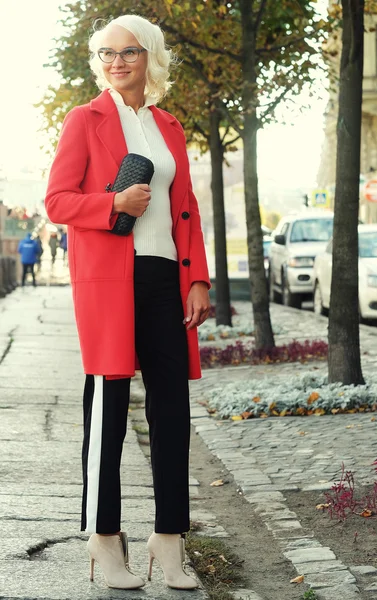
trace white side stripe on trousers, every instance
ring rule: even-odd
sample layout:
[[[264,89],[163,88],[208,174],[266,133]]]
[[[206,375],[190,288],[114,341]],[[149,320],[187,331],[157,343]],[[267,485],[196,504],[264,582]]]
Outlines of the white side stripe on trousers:
[[[103,376],[99,375],[94,375],[94,391],[91,416],[88,456],[87,471],[87,491],[86,514],[86,532],[95,533],[96,529],[98,505],[99,484],[102,440],[103,404]]]

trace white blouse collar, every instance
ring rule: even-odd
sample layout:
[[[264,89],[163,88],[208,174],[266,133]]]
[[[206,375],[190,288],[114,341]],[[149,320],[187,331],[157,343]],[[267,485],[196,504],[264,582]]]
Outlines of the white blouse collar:
[[[127,106],[124,101],[123,98],[120,93],[113,88],[108,88],[109,92],[117,106]],[[142,110],[147,108],[152,105],[156,105],[156,99],[150,96],[145,96],[144,101],[144,105],[138,110]]]

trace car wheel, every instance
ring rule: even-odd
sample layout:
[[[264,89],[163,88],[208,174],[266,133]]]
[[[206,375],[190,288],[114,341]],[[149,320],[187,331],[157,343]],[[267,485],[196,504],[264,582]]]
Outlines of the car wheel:
[[[269,275],[268,279],[269,285],[269,294],[270,302],[273,302],[281,304],[282,300],[281,296],[274,288],[275,281],[270,266],[269,271]]]
[[[328,315],[328,310],[323,306],[321,290],[320,291],[320,286],[318,281],[317,280],[315,284],[314,295],[314,313],[319,315],[326,316]]]
[[[283,305],[299,309],[301,308],[301,295],[299,294],[292,294],[289,289],[289,288],[284,276],[282,274],[282,295]]]

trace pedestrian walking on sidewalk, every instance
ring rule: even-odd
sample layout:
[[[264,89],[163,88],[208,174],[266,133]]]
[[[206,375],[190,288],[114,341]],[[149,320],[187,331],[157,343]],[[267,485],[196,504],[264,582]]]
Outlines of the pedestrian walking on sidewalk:
[[[38,247],[38,252],[36,262],[37,268],[37,272],[39,272],[41,268],[41,257],[44,251],[42,242],[40,236],[38,235],[35,239],[37,243]]]
[[[197,327],[208,317],[210,284],[197,202],[192,190],[184,131],[176,118],[156,106],[170,88],[169,69],[173,56],[167,48],[160,28],[140,16],[126,15],[114,19],[90,38],[91,66],[102,93],[87,105],[75,107],[65,118],[47,189],[46,208],[51,221],[68,225],[68,253],[76,317],[86,378],[84,393],[84,413],[82,530],[92,533],[88,545],[92,565],[98,562],[110,587],[135,588],[143,586],[145,581],[129,571],[127,537],[121,530],[120,461],[126,430],[131,378],[140,367],[146,391],[146,413],[150,430],[151,454],[156,510],[154,530],[147,543],[150,557],[149,579],[154,558],[160,563],[168,586],[181,589],[197,588],[197,581],[183,571],[184,535],[189,529],[189,480],[188,473],[190,422],[188,380],[201,377]],[[154,175],[149,185],[134,185],[119,193],[109,191],[122,159],[129,152],[145,156],[154,162]],[[125,237],[109,233],[121,212],[137,217],[133,232]]]
[[[58,243],[58,237],[57,233],[53,232],[50,235],[49,244],[51,253],[52,261],[52,265],[54,265],[56,258]]]
[[[63,251],[63,262],[65,265],[66,260],[67,246],[67,233],[63,230],[61,230],[60,243],[60,247]]]
[[[18,252],[21,256],[21,261],[23,269],[22,276],[22,287],[24,287],[26,279],[27,273],[30,272],[32,276],[33,286],[36,287],[36,280],[35,276],[34,267],[38,257],[39,251],[39,247],[37,241],[32,238],[32,233],[27,233],[24,239],[19,242],[18,248]]]

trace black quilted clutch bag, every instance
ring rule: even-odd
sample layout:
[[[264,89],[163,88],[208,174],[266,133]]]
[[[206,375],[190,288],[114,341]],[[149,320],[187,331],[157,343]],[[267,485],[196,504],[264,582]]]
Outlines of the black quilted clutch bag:
[[[108,184],[105,189],[109,192],[121,192],[135,184],[149,184],[154,174],[154,166],[151,160],[141,155],[133,153],[128,153],[123,159],[113,185]],[[137,218],[126,213],[119,213],[115,224],[112,230],[110,230],[111,233],[124,236],[130,234]]]

